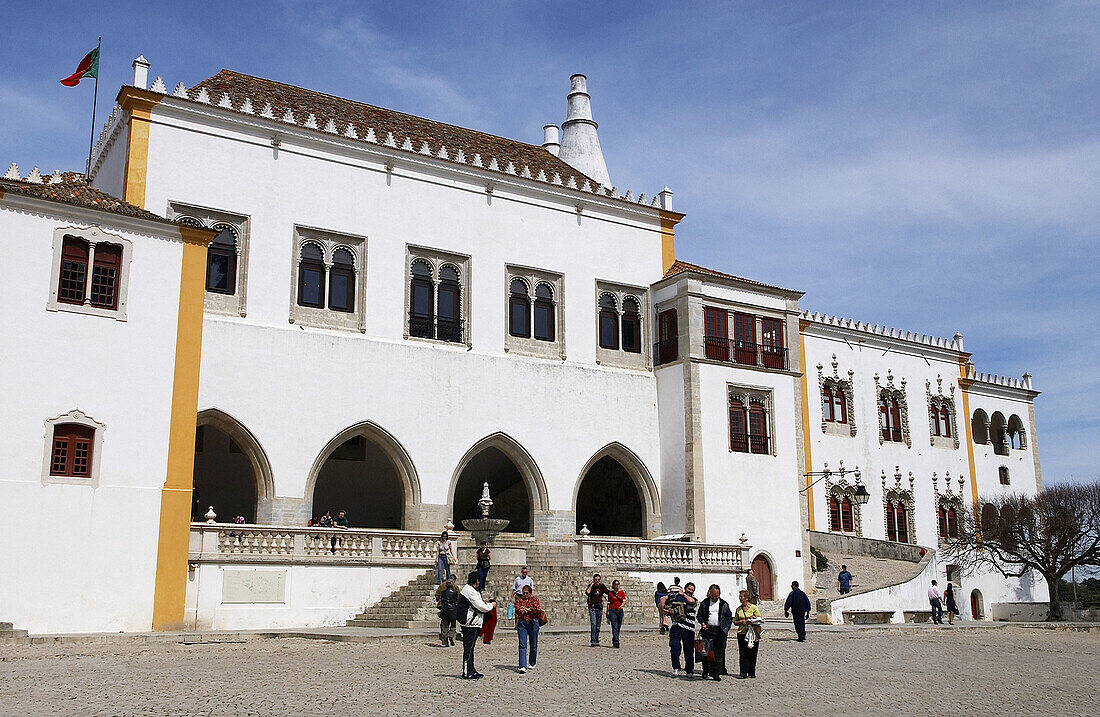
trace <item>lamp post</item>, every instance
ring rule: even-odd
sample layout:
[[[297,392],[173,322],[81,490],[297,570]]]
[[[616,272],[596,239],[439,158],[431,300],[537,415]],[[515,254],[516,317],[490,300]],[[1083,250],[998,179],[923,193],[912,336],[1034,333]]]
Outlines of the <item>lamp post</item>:
[[[798,491],[804,495],[812,486],[824,479],[831,476],[838,476],[842,478],[849,474],[854,475],[855,485],[854,497],[857,503],[864,506],[869,501],[870,495],[866,488],[861,481],[861,473],[858,466],[851,470],[846,469],[841,460],[841,466],[839,470],[835,471],[830,470],[826,462],[822,471],[812,471],[804,473],[804,476],[809,477],[818,476],[818,478],[808,485]]]

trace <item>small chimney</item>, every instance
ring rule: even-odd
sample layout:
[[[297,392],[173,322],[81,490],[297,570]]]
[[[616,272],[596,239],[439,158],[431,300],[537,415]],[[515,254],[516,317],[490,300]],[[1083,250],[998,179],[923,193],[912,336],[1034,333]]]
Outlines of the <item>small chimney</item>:
[[[586,77],[582,74],[571,75],[571,90],[567,99],[567,118],[562,127],[561,147],[558,157],[606,187],[610,187],[611,183],[597,135],[597,123],[592,119],[591,102],[586,86]]]
[[[132,85],[137,88],[142,89],[147,89],[148,81],[148,72],[150,64],[142,54],[132,62],[133,72],[133,80]]]
[[[542,146],[554,156],[558,156],[560,148],[559,137],[559,128],[554,124],[548,124],[544,126],[544,141]]]
[[[667,211],[672,211],[672,200],[673,192],[669,187],[665,186],[658,194],[661,208]]]

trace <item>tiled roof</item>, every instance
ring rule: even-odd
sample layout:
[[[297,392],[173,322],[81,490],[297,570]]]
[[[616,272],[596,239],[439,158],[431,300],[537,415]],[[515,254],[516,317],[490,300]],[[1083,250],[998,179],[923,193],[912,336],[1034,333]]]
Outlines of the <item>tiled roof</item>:
[[[317,127],[323,127],[332,119],[341,134],[349,123],[355,125],[361,135],[372,128],[380,145],[390,132],[399,146],[409,137],[414,151],[420,151],[425,141],[434,153],[445,146],[451,158],[461,149],[469,162],[479,153],[486,166],[494,157],[502,171],[508,162],[512,162],[518,174],[525,164],[535,177],[541,169],[549,180],[556,172],[565,184],[572,175],[579,188],[587,178],[594,189],[598,183],[540,146],[501,137],[270,80],[223,69],[214,76],[204,80],[187,92],[191,98],[205,88],[212,105],[218,105],[227,93],[234,108],[239,107],[248,99],[257,115],[266,104],[270,104],[275,118],[282,118],[288,108],[300,126],[307,113],[314,114]]]
[[[80,207],[98,210],[120,215],[168,224],[173,224],[166,219],[85,184],[80,173],[62,173],[63,181],[56,183],[38,183],[4,178],[0,178],[0,193],[8,193],[49,200]],[[80,177],[80,180],[73,181],[73,177]]]
[[[714,270],[680,260],[676,260],[666,273],[663,278],[668,278],[686,272],[693,272],[709,276],[733,280],[761,287],[792,293],[803,294],[803,292],[776,286]]]

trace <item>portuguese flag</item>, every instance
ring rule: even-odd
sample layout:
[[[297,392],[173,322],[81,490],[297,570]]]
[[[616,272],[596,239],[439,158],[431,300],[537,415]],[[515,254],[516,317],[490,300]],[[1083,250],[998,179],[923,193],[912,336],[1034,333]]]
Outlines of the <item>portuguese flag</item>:
[[[76,70],[72,75],[60,80],[61,84],[68,86],[75,86],[79,84],[80,80],[86,77],[98,79],[99,53],[99,46],[87,54],[80,62]]]

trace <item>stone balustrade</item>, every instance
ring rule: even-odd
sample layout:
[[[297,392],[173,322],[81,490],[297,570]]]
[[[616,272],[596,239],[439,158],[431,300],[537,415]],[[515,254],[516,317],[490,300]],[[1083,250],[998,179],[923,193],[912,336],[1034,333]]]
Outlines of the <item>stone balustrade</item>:
[[[346,529],[225,524],[192,523],[189,546],[189,562],[197,563],[356,564],[427,567],[434,564],[437,533],[356,528]]]
[[[644,540],[616,538],[577,537],[578,558],[581,564],[586,567],[613,566],[640,570],[673,568],[687,571],[702,572],[745,572],[750,545],[743,545]]]

